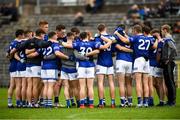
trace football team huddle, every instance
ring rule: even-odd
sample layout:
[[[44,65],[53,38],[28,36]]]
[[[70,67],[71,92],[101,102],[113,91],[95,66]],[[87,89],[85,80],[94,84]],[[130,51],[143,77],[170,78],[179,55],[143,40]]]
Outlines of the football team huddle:
[[[93,87],[95,78],[97,78],[97,85],[99,101],[98,107],[101,108],[105,107],[105,92],[104,83],[106,79],[109,84],[110,99],[111,103],[110,104],[112,108],[116,108],[115,99],[115,88],[114,81],[118,80],[118,87],[120,107],[130,107],[133,105],[132,94],[133,79],[135,82],[137,100],[137,107],[143,107],[154,106],[153,95],[154,87],[156,90],[159,98],[159,102],[158,106],[163,106],[166,94],[166,89],[163,78],[163,70],[160,63],[161,49],[165,37],[170,37],[170,29],[169,25],[163,25],[160,30],[158,29],[151,29],[147,26],[143,25],[135,25],[131,28],[132,34],[128,34],[126,26],[122,24],[116,27],[113,34],[108,34],[106,24],[98,24],[97,29],[98,33],[93,37],[91,32],[87,30],[82,32],[76,27],[71,28],[70,32],[66,32],[66,29],[64,25],[56,25],[56,31],[48,32],[48,22],[43,20],[39,22],[39,27],[35,32],[27,30],[18,29],[15,33],[16,38],[10,42],[7,52],[7,57],[10,61],[10,65],[9,69],[10,75],[10,85],[8,91],[8,107],[10,108],[14,107],[12,102],[13,93],[15,90],[16,107],[20,108],[22,107],[35,108],[42,107],[49,108],[62,106],[59,102],[59,96],[62,85],[64,88],[64,93],[66,101],[66,107],[69,108],[73,106],[76,106],[80,108],[86,108],[84,107],[94,108],[94,91]]]

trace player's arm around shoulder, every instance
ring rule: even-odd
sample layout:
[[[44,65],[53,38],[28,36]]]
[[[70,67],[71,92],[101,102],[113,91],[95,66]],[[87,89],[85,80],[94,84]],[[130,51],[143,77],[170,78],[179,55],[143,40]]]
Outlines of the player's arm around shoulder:
[[[63,47],[68,48],[73,48],[73,43],[61,42],[63,43],[61,43]]]
[[[21,60],[19,56],[18,57],[18,53],[17,51],[14,55],[14,58],[19,61]]]
[[[39,53],[38,52],[34,52],[26,55],[28,59],[29,58],[33,58],[39,55]]]
[[[152,35],[156,36],[155,41],[152,47],[153,49],[157,49],[158,48],[158,44],[161,40],[162,42],[162,39],[159,33],[155,33]],[[161,44],[161,43],[160,42],[160,44]]]
[[[42,53],[42,49],[39,48],[39,49],[36,50],[36,48],[34,52],[27,54],[26,53],[27,58],[33,58],[41,54]]]
[[[115,46],[118,50],[131,53],[133,52],[133,50],[125,47],[118,44]]]
[[[61,53],[61,49],[64,48],[60,45],[56,44],[54,44],[53,48],[55,56],[61,59],[69,59],[69,57],[62,52]]]
[[[100,39],[101,38],[104,42],[105,40],[106,44],[100,46],[99,49],[102,50],[106,49],[111,46],[112,42],[112,40],[106,37],[101,35]]]
[[[158,39],[155,39],[155,41],[153,45],[152,46],[153,49],[157,49],[158,45]]]
[[[27,55],[35,52],[37,50],[34,48],[32,49],[25,49],[25,54]]]
[[[120,40],[125,43],[129,44],[130,42],[130,41],[126,35],[124,36],[123,36],[116,31],[115,30],[114,34],[117,35]]]
[[[60,51],[56,51],[54,52],[57,57],[63,59],[69,59],[69,57],[61,52]]]
[[[90,52],[85,55],[86,56],[88,57],[93,56],[100,53],[100,50],[96,49]]]

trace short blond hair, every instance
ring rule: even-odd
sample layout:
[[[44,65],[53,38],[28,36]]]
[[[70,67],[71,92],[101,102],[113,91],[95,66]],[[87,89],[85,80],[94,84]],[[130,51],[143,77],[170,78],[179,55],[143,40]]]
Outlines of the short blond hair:
[[[45,20],[41,20],[39,23],[39,26],[46,25],[49,23]]]
[[[171,31],[171,26],[167,24],[166,24],[162,26],[161,27],[162,30],[166,29],[166,30],[169,34]]]

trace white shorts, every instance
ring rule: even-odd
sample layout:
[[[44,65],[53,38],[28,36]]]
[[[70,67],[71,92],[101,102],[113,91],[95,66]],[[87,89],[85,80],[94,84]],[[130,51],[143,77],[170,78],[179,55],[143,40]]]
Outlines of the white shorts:
[[[79,62],[76,62],[76,70],[78,70],[79,64]]]
[[[93,67],[86,67],[88,68],[82,67],[78,67],[78,72],[77,70],[78,74],[78,78],[95,78],[95,68]]]
[[[102,74],[109,75],[114,74],[114,67],[113,66],[111,67],[105,67],[100,65],[96,65],[96,74]]]
[[[150,69],[149,66],[150,68],[149,63],[149,59],[147,62],[144,57],[138,57],[140,58],[136,58],[134,61],[133,69],[133,73],[139,72],[142,73],[149,73],[150,70],[148,69]]]
[[[16,71],[17,75],[17,77],[26,77],[26,71]]]
[[[163,69],[162,68],[154,67],[150,66],[150,75],[154,77],[163,77]]]
[[[31,67],[26,67],[26,77],[39,77],[40,79],[41,75],[41,66],[33,66]]]
[[[127,73],[131,74],[132,72],[132,62],[130,62],[123,60],[116,60],[116,73],[121,73],[126,74]]]
[[[77,72],[75,73],[69,73],[62,71],[61,72],[61,79],[64,80],[77,80]]]
[[[16,77],[17,77],[17,72],[16,71],[14,72],[10,72],[10,76],[11,78]]]
[[[58,78],[58,70],[52,69],[42,69],[41,72],[41,77],[44,83],[45,82],[56,82],[56,81]]]

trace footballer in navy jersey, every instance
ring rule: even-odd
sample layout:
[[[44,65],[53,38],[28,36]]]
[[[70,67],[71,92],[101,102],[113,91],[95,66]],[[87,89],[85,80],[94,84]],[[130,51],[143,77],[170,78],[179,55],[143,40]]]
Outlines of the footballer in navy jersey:
[[[14,56],[15,56],[16,60],[18,60],[17,65],[17,70],[18,82],[21,83],[16,85],[21,85],[18,87],[21,87],[20,91],[21,97],[21,107],[26,107],[26,94],[27,86],[26,71],[26,59],[25,50],[20,50],[22,51],[17,51]],[[27,40],[23,39],[20,41],[19,40],[19,44],[21,44]]]
[[[61,47],[57,41],[57,34],[55,32],[51,32],[47,35],[49,36],[49,41],[52,42],[51,46],[48,47],[43,50],[43,60],[42,65],[41,76],[45,85],[44,93],[43,97],[44,101],[46,107],[52,107],[52,98],[54,91],[54,85],[56,81],[58,78],[58,63],[57,58],[65,59],[68,60],[72,60],[71,57],[65,55],[61,52],[60,52],[62,47]],[[50,92],[45,92],[47,91],[52,91]]]
[[[45,33],[44,38],[43,40],[48,41],[48,35],[46,34]]]
[[[11,42],[9,48],[8,52],[8,56],[10,60],[10,66],[9,68],[11,80],[10,78],[10,86],[8,92],[8,107],[13,107],[12,101],[12,97],[15,86],[16,86],[16,105],[17,107],[21,107],[21,81],[18,76],[17,73],[17,65],[18,61],[15,58],[15,54],[10,52],[14,49],[15,49],[18,44],[21,40],[22,39],[24,38],[24,31],[21,29],[17,30],[15,33],[16,39]]]
[[[112,55],[112,45],[108,46],[110,47],[103,49],[105,48],[99,48],[100,50],[100,54],[99,52],[96,66],[96,73],[98,77],[98,84],[99,100],[99,107],[104,107],[103,99],[104,97],[104,85],[103,87],[105,75],[109,76],[108,77],[108,80],[110,84],[109,86],[110,86],[111,103],[111,107],[114,108],[115,106],[115,94],[114,83],[113,79],[114,69]],[[99,44],[104,45],[107,43],[105,40],[106,39],[110,40],[112,44],[113,39],[114,40],[115,40],[114,36],[110,35],[107,34],[107,29],[105,25],[103,24],[99,24],[97,28],[100,35],[100,37],[96,37],[94,41],[98,42]]]
[[[53,88],[53,87],[55,83],[58,78],[58,63],[56,55],[55,57],[55,53],[57,50],[58,52],[60,48],[58,43],[56,42],[57,40],[57,36],[55,32],[51,32],[47,35],[49,36],[49,41],[52,43],[51,46],[48,47],[43,49],[42,53],[43,55],[42,66],[41,73],[41,77],[43,81],[44,85],[43,99],[44,107],[52,107]]]
[[[10,62],[9,68],[10,76],[10,85],[8,89],[8,107],[10,108],[14,107],[13,104],[12,98],[15,87],[15,77],[17,77],[17,71],[16,73],[17,69],[17,63],[18,61],[14,58],[14,54],[11,55],[10,53],[13,48],[15,48],[15,47],[18,42],[16,39],[11,42],[7,51],[7,57],[9,58]]]
[[[151,69],[154,68],[156,65],[156,49],[154,49],[150,48],[149,51],[149,57],[148,55],[149,59],[149,63],[150,67],[148,68],[150,69],[149,76],[150,74],[148,81],[149,95],[148,106],[152,106],[154,105],[153,94],[153,87],[154,89],[153,83],[154,79],[153,81],[153,77],[150,77],[155,75],[151,73],[155,72],[155,69]],[[155,43],[156,39],[152,36],[150,34],[150,28],[147,26],[143,26],[142,31],[143,29],[143,33],[146,38],[147,39],[148,39],[153,43]],[[143,102],[145,102],[144,100]],[[155,65],[152,65],[153,64]]]
[[[54,97],[55,95],[54,99],[54,103],[55,107],[56,107],[60,106],[59,102],[59,98],[60,90],[62,86],[62,80],[60,79],[61,65],[62,67],[61,62],[61,61],[59,58],[58,60],[59,66],[58,64],[59,68],[58,71],[59,69],[59,75],[58,73],[59,77],[59,78],[55,85],[55,93]],[[66,38],[66,27],[64,25],[60,24],[56,26],[56,31],[58,39],[57,40],[62,42],[64,41],[68,41],[66,39],[62,40],[64,39],[62,38]]]
[[[16,59],[18,60],[17,67],[17,71],[20,71],[18,72],[23,71],[25,72],[21,74],[22,73],[19,73],[21,78],[21,76],[24,77],[25,77],[26,63],[25,64],[26,57],[25,50],[23,50],[21,51],[16,52],[17,58]],[[18,43],[21,44],[26,41],[24,40],[22,40]]]
[[[76,97],[78,107],[79,105],[79,82],[77,78],[77,72],[76,65],[77,61],[75,60],[71,61],[73,60],[68,60],[62,59],[61,61],[62,65],[61,74],[61,79],[63,80],[64,86],[64,93],[66,100],[66,107],[69,108],[76,105],[74,101],[74,97]],[[70,48],[65,48],[64,46],[61,50],[61,52],[69,56],[73,56],[75,57],[74,53],[74,49]],[[67,36],[67,41],[66,43],[70,44],[74,43],[75,39],[74,38],[74,34],[72,32],[68,32],[66,38]],[[73,93],[75,94],[72,94]]]
[[[120,101],[120,107],[125,107],[127,104],[129,107],[132,106],[132,82],[131,75],[132,71],[133,53],[132,47],[128,44],[123,43],[117,35],[115,35],[116,41],[117,41],[115,46],[116,48],[116,65],[115,63],[116,68],[116,72],[119,85]],[[121,29],[125,30],[125,26],[123,25],[119,25],[117,29]],[[125,36],[125,32],[120,32],[121,35]],[[128,92],[125,92],[126,91]]]

